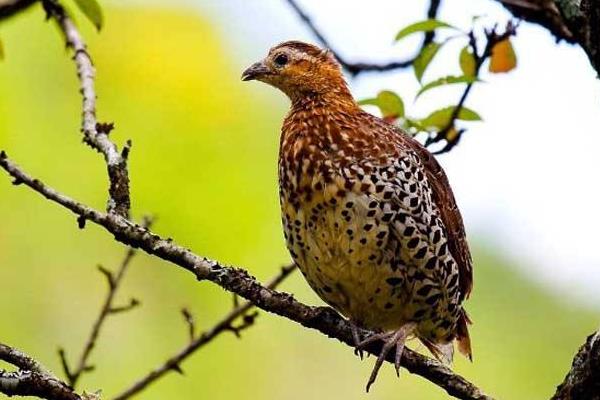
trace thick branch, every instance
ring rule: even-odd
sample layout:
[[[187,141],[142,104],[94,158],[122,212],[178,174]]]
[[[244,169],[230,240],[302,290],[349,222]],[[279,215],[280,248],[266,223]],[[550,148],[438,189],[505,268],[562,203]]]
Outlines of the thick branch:
[[[568,373],[563,383],[557,387],[557,391],[551,400],[600,400],[600,330],[587,338],[586,342],[580,349],[574,358],[571,369]]]
[[[354,76],[364,72],[382,72],[411,67],[416,56],[406,60],[378,64],[369,62],[351,62],[344,58],[336,48],[330,44],[330,43],[316,26],[309,15],[301,7],[296,0],[286,0],[290,6],[323,46],[331,50],[344,69]],[[435,18],[440,4],[440,0],[431,0],[427,13],[427,18]],[[434,32],[429,32],[425,34],[423,42],[417,54],[419,54],[422,48],[433,41],[434,37]]]
[[[14,15],[16,13],[26,9],[27,8],[39,0],[0,0],[0,19]]]
[[[559,39],[565,40],[571,43],[577,43],[584,49],[596,71],[600,74],[600,0],[497,0],[517,17],[533,23],[536,23],[546,28]]]
[[[239,305],[232,310],[220,321],[209,330],[204,332],[199,336],[193,340],[176,354],[171,357],[164,363],[155,369],[113,398],[113,400],[125,400],[137,394],[166,374],[173,371],[181,372],[180,364],[195,352],[209,343],[221,333],[237,329],[239,327],[233,327],[233,323],[240,317],[246,314],[254,305],[250,302],[246,302]],[[272,289],[276,288],[295,268],[294,264],[282,268],[279,274],[268,283],[266,287]]]
[[[38,362],[32,358],[28,356],[22,352],[14,348],[4,344],[0,343],[0,360],[4,361],[17,367],[23,370],[27,370],[44,374],[48,374],[47,369]]]
[[[24,172],[6,156],[5,152],[0,152],[0,166],[19,182],[28,186],[50,200],[57,203],[70,210],[81,218],[91,221],[103,227],[114,236],[116,240],[161,258],[189,271],[199,280],[210,280],[226,290],[239,295],[264,310],[287,318],[309,328],[315,329],[350,346],[354,344],[349,322],[342,318],[333,310],[329,308],[310,307],[295,300],[291,295],[273,290],[261,285],[243,269],[224,266],[218,262],[195,254],[189,250],[177,245],[170,240],[166,240],[144,228],[114,213],[101,213],[60,193]],[[455,397],[462,399],[490,399],[474,385],[442,364],[407,349],[402,358],[402,365],[411,372],[420,375],[439,386]],[[378,342],[373,344],[365,350],[372,354],[379,354],[382,344]],[[390,353],[386,361],[394,363],[394,355]]]
[[[81,127],[84,137],[84,142],[99,152],[103,154],[106,162],[110,182],[109,191],[108,211],[127,217],[130,209],[129,177],[127,167],[127,159],[131,145],[129,141],[120,152],[116,144],[110,140],[109,134],[113,127],[111,123],[107,124],[99,123],[96,118],[96,97],[94,81],[95,75],[95,70],[84,41],[73,22],[69,17],[64,8],[55,0],[44,0],[44,6],[49,16],[56,20],[65,37],[67,46],[73,49],[75,62],[82,96],[82,118]]]
[[[4,361],[19,368],[19,370],[14,372],[5,371],[0,369],[0,392],[8,396],[35,396],[41,398],[52,400],[83,400],[70,387],[51,374],[48,370],[35,360],[18,350],[4,344],[0,344],[0,360]]]
[[[8,396],[34,396],[40,398],[52,400],[81,400],[83,399],[64,383],[54,378],[36,372],[26,371],[9,372],[0,369],[0,392]]]

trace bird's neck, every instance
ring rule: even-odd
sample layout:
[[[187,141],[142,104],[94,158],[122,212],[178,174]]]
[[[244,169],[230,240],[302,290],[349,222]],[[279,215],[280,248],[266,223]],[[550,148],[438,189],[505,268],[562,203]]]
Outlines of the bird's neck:
[[[318,93],[305,93],[304,95],[292,98],[292,106],[283,124],[280,142],[280,156],[284,159],[287,166],[302,164],[304,159],[310,154],[309,158],[317,163],[324,159],[330,159],[340,156],[340,150],[348,146],[348,142],[352,140],[350,132],[343,127],[352,125],[362,111],[351,95],[348,89],[344,86],[337,90]]]
[[[300,91],[288,94],[291,100],[291,112],[299,111],[306,112],[317,112],[324,108],[344,112],[352,112],[360,110],[358,105],[352,96],[345,82],[341,84],[333,84],[329,87],[320,91]]]

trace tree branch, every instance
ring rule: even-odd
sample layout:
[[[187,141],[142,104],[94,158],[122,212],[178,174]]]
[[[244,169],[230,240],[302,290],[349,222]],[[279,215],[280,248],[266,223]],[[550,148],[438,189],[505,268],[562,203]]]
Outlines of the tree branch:
[[[496,0],[517,17],[542,26],[546,28],[558,39],[566,40],[570,43],[577,43],[584,49],[596,71],[600,74],[600,0]]]
[[[292,295],[275,291],[261,285],[243,269],[224,266],[218,262],[195,254],[169,240],[164,239],[144,228],[114,213],[102,213],[72,199],[57,191],[25,173],[2,152],[0,154],[0,166],[4,169],[17,181],[26,185],[50,200],[59,204],[73,212],[80,218],[93,222],[103,227],[114,236],[116,240],[133,247],[138,248],[189,271],[199,280],[208,280],[228,291],[239,295],[264,310],[289,319],[309,328],[317,330],[350,346],[354,344],[349,323],[329,307],[310,307],[295,300]],[[402,356],[402,365],[411,372],[420,375],[446,390],[449,394],[461,399],[490,399],[474,385],[442,364],[408,349]],[[383,343],[377,342],[367,347],[366,351],[372,354],[379,354]],[[390,353],[386,361],[394,363],[394,355]],[[363,336],[368,335],[369,331],[363,331]]]
[[[24,10],[38,1],[39,0],[0,0],[0,19],[11,16],[19,12]]]
[[[108,288],[107,294],[98,316],[94,322],[89,336],[85,344],[75,370],[71,370],[67,361],[64,348],[59,349],[59,354],[67,380],[70,386],[75,387],[79,379],[83,373],[93,370],[93,366],[88,364],[89,358],[95,346],[102,327],[108,316],[117,312],[126,311],[138,305],[140,302],[133,298],[130,303],[121,307],[115,307],[114,302],[116,295],[126,271],[137,251],[136,249],[128,248],[124,257],[116,273],[106,270],[102,266],[98,266],[99,271],[106,277]],[[144,218],[142,228],[149,228],[152,222],[151,218]]]
[[[233,324],[237,319],[245,315],[254,305],[250,302],[246,302],[238,305],[232,310],[220,321],[210,329],[204,332],[197,337],[192,336],[192,340],[186,346],[155,369],[113,398],[113,400],[125,400],[137,394],[166,374],[173,371],[181,372],[180,364],[195,352],[209,343],[219,335],[224,332],[231,331],[238,332],[240,327],[234,327]],[[295,270],[295,265],[291,265],[282,268],[279,274],[265,286],[270,289],[274,289]],[[245,321],[240,325],[246,328],[252,324]]]
[[[555,394],[550,400],[600,400],[600,331],[588,336],[585,344],[580,348],[573,361],[571,369],[568,373],[563,383],[559,385]]]
[[[73,391],[70,387],[51,374],[50,372],[37,361],[18,350],[4,344],[0,344],[0,359],[19,368],[19,371],[11,372],[0,369],[0,392],[8,396],[35,396],[41,398],[52,400],[83,400],[80,396]]]
[[[363,72],[382,72],[411,67],[416,56],[402,61],[394,61],[382,64],[366,62],[351,62],[344,58],[336,48],[330,44],[330,43],[316,26],[313,22],[311,17],[306,13],[296,0],[285,0],[296,13],[301,20],[315,36],[318,41],[325,47],[331,50],[340,64],[350,75],[355,76]],[[431,19],[436,18],[439,6],[441,0],[431,0],[427,13],[427,18]],[[420,48],[417,53],[417,56],[425,46],[433,41],[435,33],[433,31],[425,34],[424,39]]]
[[[469,46],[471,47],[475,61],[474,76],[478,77],[481,68],[484,62],[491,56],[494,46],[503,41],[516,34],[517,24],[509,21],[506,26],[503,33],[497,33],[495,27],[485,31],[486,41],[483,51],[479,53],[476,40],[473,32],[469,32]],[[458,132],[455,138],[449,139],[448,134],[450,130],[455,129],[455,124],[476,80],[466,85],[457,105],[453,110],[446,126],[434,135],[429,137],[425,142],[426,147],[443,140],[446,140],[446,145],[441,149],[432,153],[438,155],[448,152],[454,148],[458,143],[464,130]]]
[[[128,141],[120,152],[116,144],[110,140],[109,134],[113,127],[113,123],[98,123],[96,116],[96,97],[94,80],[95,72],[91,58],[87,51],[85,43],[66,11],[57,0],[43,0],[43,4],[48,16],[56,20],[65,38],[67,46],[73,50],[74,54],[73,59],[77,68],[77,73],[80,83],[80,91],[82,95],[82,116],[81,127],[84,137],[84,142],[102,154],[105,159],[110,183],[109,188],[109,199],[106,211],[127,217],[130,209],[129,179],[127,165],[128,156],[132,143]]]

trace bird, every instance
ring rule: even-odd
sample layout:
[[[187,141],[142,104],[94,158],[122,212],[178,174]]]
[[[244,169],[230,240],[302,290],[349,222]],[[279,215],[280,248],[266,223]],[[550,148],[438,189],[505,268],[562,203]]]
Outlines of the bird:
[[[273,46],[265,58],[251,65],[242,74],[242,81],[257,80],[281,90],[291,100],[291,107],[282,124],[278,166],[279,194],[284,235],[290,255],[312,289],[329,305],[351,322],[353,339],[360,355],[367,344],[382,339],[384,343],[365,388],[368,393],[388,352],[395,350],[395,368],[398,375],[403,350],[407,339],[418,338],[439,361],[452,362],[455,341],[460,353],[473,360],[468,325],[472,323],[462,304],[469,296],[473,285],[471,256],[461,215],[445,172],[431,153],[414,138],[397,126],[363,110],[352,96],[339,63],[331,51],[303,41],[291,40]],[[370,330],[371,336],[362,339],[359,328]]]

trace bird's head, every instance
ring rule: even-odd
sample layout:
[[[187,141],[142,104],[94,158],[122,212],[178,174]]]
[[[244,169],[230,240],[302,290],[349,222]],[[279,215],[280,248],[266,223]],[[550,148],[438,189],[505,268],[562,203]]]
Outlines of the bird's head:
[[[288,41],[279,44],[270,49],[267,56],[262,60],[253,64],[242,73],[242,81],[255,80],[264,82],[281,90],[293,100],[309,95],[330,93],[349,94],[340,66],[331,51],[306,43],[298,41]]]

